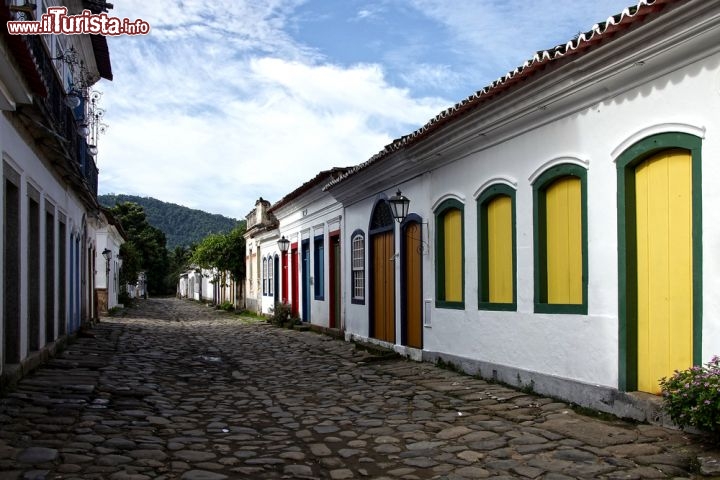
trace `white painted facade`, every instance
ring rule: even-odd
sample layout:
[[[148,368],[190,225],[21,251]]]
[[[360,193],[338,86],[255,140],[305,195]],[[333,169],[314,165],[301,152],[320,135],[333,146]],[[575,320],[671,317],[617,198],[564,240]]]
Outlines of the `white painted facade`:
[[[1,251],[0,305],[0,373],[10,378],[23,374],[22,364],[39,361],[69,334],[76,332],[82,324],[97,318],[94,290],[97,245],[95,236],[100,209],[96,199],[97,169],[91,156],[85,152],[86,139],[77,132],[73,122],[62,123],[46,112],[58,112],[66,121],[67,107],[64,102],[67,84],[60,84],[57,78],[72,79],[66,63],[50,60],[73,46],[84,63],[88,83],[95,83],[102,74],[111,79],[108,59],[105,72],[99,67],[88,35],[57,38],[49,36],[4,38],[0,45],[0,153],[2,159],[3,193],[0,197]],[[20,67],[20,60],[29,58],[44,68]],[[2,5],[3,15],[13,15],[10,5]],[[62,2],[74,8],[80,6],[79,2]],[[43,6],[37,4],[38,14]]]
[[[95,236],[96,241],[95,250],[95,286],[96,290],[104,290],[107,297],[107,310],[111,309],[119,305],[118,296],[120,292],[120,281],[119,277],[122,264],[122,259],[120,253],[120,247],[125,241],[124,234],[109,212],[103,210],[98,218]],[[106,250],[110,252],[110,257],[108,261],[103,254]]]
[[[258,299],[258,308],[256,312],[267,315],[271,315],[274,309],[275,304],[280,301],[281,289],[279,283],[277,290],[275,283],[276,270],[275,265],[275,257],[278,256],[278,265],[280,261],[280,252],[277,246],[277,241],[279,238],[277,227],[259,232],[252,240],[255,248],[255,281],[256,295]],[[278,271],[282,267],[278,267]]]
[[[713,159],[720,157],[720,44],[720,4],[696,0],[667,6],[667,12],[602,46],[574,57],[487,101],[426,137],[361,168],[341,182],[329,185],[328,190],[344,206],[343,245],[349,245],[355,230],[365,234],[366,302],[345,302],[345,337],[376,341],[370,338],[368,227],[376,200],[392,196],[398,188],[411,200],[410,212],[421,216],[423,240],[429,244],[422,261],[424,318],[422,358],[448,358],[469,371],[516,385],[532,384],[537,391],[603,410],[634,414],[613,402],[622,390],[618,240],[618,157],[632,145],[655,134],[678,132],[700,138],[702,147],[702,359],[707,362],[720,344],[720,299],[714,294],[720,287],[717,267],[720,263],[720,225],[711,218],[719,204],[720,167]],[[535,314],[533,182],[551,167],[563,164],[577,165],[587,172],[587,314]],[[516,194],[516,274],[517,302],[516,311],[491,311],[478,309],[478,196],[491,184],[509,185]],[[435,297],[436,247],[435,208],[450,197],[464,205],[464,309],[438,308]],[[396,304],[394,349],[417,356],[402,346],[401,271],[395,262]],[[395,253],[400,253],[400,230],[395,224]],[[351,249],[343,248],[343,266],[351,263]],[[288,231],[281,220],[282,233],[298,237],[300,228]],[[352,295],[348,282],[344,282],[344,297]],[[342,280],[350,278],[345,268]]]
[[[212,302],[214,297],[214,283],[212,283],[214,271],[214,269],[192,268],[186,272],[187,278],[187,288],[186,297],[195,301]]]
[[[278,284],[280,288],[280,298],[287,303],[292,304],[295,298],[298,303],[292,309],[302,321],[327,328],[342,328],[342,298],[338,299],[338,316],[335,325],[331,325],[331,258],[332,238],[342,233],[343,206],[330,195],[322,191],[322,183],[309,190],[291,198],[280,206],[272,209],[279,222],[279,232],[268,239],[266,251],[272,259],[276,253],[279,257],[280,274]],[[286,255],[287,259],[285,264],[276,242],[283,236],[290,241],[290,248]],[[264,307],[272,306],[273,297],[269,297]],[[341,242],[341,251],[347,243]],[[327,173],[322,178],[330,178]],[[341,286],[344,280],[341,273]],[[283,290],[287,285],[287,293]],[[292,271],[295,265],[297,271]]]
[[[268,299],[267,284],[263,285],[263,257],[267,260],[268,252],[264,251],[265,246],[269,246],[269,242],[277,233],[277,221],[269,210],[271,205],[269,201],[259,198],[256,202],[255,206],[246,216],[246,231],[244,235],[246,255],[244,301],[246,309],[260,314],[267,313],[274,304],[272,300]]]
[[[189,298],[189,290],[190,292],[189,283],[189,272],[185,272],[180,274],[178,282],[176,294],[177,298],[184,299]]]

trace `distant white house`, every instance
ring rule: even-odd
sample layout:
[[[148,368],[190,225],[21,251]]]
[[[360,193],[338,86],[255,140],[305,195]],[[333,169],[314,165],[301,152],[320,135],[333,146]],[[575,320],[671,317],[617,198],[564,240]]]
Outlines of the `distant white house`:
[[[120,291],[119,278],[122,261],[120,250],[121,245],[127,240],[126,235],[121,225],[107,208],[103,207],[96,223],[95,234],[96,241],[95,274],[95,287],[97,304],[100,313],[106,313],[119,304],[118,297]]]
[[[215,290],[213,281],[214,277],[214,270],[210,269],[203,269],[199,267],[191,265],[189,269],[181,274],[178,283],[178,294],[179,298],[208,302],[213,302],[215,298]]]
[[[270,211],[270,202],[261,198],[256,201],[255,207],[246,216],[246,231],[244,235],[246,254],[246,273],[244,293],[245,309],[259,313],[269,313],[270,309],[274,304],[274,296],[273,289],[275,282],[271,282],[269,291],[267,282],[268,274],[268,260],[270,253],[265,251],[265,247],[272,245],[277,238],[277,220]],[[270,266],[270,272],[274,272],[274,260]]]

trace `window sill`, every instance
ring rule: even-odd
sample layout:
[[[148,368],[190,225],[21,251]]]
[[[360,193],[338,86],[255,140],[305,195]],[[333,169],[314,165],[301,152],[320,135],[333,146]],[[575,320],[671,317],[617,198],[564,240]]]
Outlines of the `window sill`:
[[[572,314],[587,315],[587,304],[557,304],[535,303],[535,313],[543,313],[566,314]]]

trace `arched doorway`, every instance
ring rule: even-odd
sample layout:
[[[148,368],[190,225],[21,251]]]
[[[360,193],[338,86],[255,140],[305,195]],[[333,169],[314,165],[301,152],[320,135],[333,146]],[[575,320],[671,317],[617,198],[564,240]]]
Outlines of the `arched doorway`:
[[[700,138],[677,132],[652,136],[635,144],[618,158],[619,221],[620,349],[620,389],[637,390],[660,394],[659,379],[701,362],[702,310],[701,306],[702,276]]]
[[[388,201],[382,198],[375,205],[371,218],[369,231],[370,239],[370,332],[371,337],[393,343],[395,342],[395,269],[394,220]]]

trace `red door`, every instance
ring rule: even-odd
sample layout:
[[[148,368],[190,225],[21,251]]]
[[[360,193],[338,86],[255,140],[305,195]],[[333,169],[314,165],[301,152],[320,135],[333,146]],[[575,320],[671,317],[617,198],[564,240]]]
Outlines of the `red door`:
[[[288,277],[289,273],[288,268],[288,257],[287,253],[281,253],[282,259],[282,290],[281,301],[285,304],[289,303],[288,288]]]
[[[299,314],[299,273],[298,250],[298,244],[294,242],[291,246],[291,260],[292,280],[291,311],[292,315],[297,317]]]

